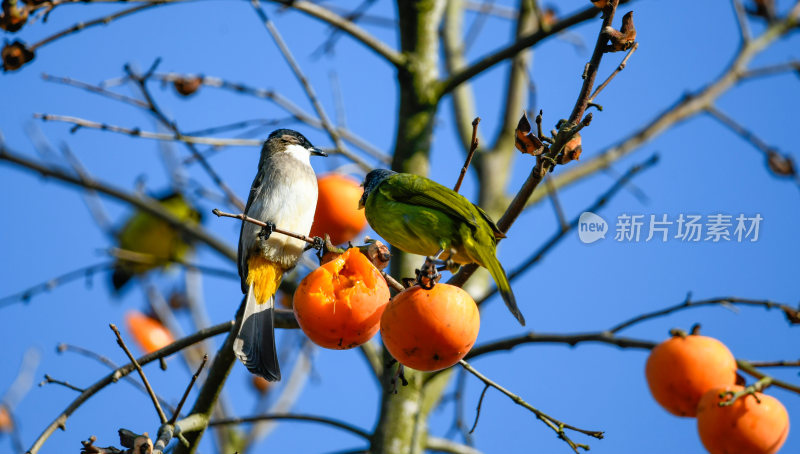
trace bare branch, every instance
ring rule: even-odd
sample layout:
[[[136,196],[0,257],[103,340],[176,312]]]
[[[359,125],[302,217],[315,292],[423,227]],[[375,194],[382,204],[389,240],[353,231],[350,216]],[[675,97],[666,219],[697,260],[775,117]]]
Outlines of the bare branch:
[[[197,370],[193,375],[184,393],[169,422],[169,424],[174,425],[185,402],[188,396],[190,391],[202,371],[208,360],[208,355],[206,354]]]
[[[351,21],[344,18],[323,7],[318,4],[303,0],[273,0],[273,2],[292,8],[305,13],[345,32],[353,38],[366,46],[395,66],[403,66],[406,62],[405,57],[400,53],[388,47],[386,44],[374,37]]]
[[[6,306],[18,302],[28,303],[32,297],[40,293],[48,292],[56,287],[80,278],[91,278],[95,272],[109,269],[113,263],[108,261],[82,267],[47,280],[43,282],[30,287],[22,291],[0,298],[0,307]]]
[[[471,144],[464,165],[463,165],[456,183],[453,190],[457,193],[459,191],[464,178],[469,167],[471,161],[478,147],[479,143],[477,136],[478,125],[480,122],[480,117],[476,117],[472,122],[472,131]]]
[[[705,109],[712,117],[738,135],[743,139],[751,144],[766,155],[777,150],[769,145],[755,134],[712,105],[710,105]]]
[[[742,43],[746,43],[751,40],[751,36],[747,16],[743,6],[739,0],[731,0],[734,13],[736,17],[742,39]]]
[[[174,216],[160,205],[155,199],[141,195],[136,195],[100,182],[96,180],[85,181],[80,178],[29,159],[11,150],[0,142],[0,159],[33,171],[47,177],[51,177],[74,186],[94,190],[129,204],[168,223],[171,227],[175,228],[190,237],[204,243],[232,261],[236,261],[237,253],[228,246],[199,226],[186,223]]]
[[[587,104],[593,104],[597,96],[616,76],[620,72],[627,66],[627,62],[634,52],[638,49],[639,43],[637,42],[631,48],[623,59],[617,67],[614,72],[612,72],[606,80],[598,86],[588,99]]]
[[[148,105],[143,101],[128,96],[122,95],[106,89],[100,86],[94,85],[67,77],[55,76],[44,73],[41,76],[44,81],[52,82],[72,86],[78,88],[115,100],[141,108],[147,109]]]
[[[603,432],[581,429],[571,425],[562,422],[537,409],[525,401],[519,396],[509,391],[479,372],[463,359],[458,362],[462,367],[471,373],[487,385],[493,387],[507,396],[515,403],[532,412],[551,429],[558,434],[558,437],[563,440],[578,454],[578,447],[588,451],[588,446],[574,443],[566,434],[565,429],[571,430],[599,439],[603,439]]]
[[[684,302],[653,312],[643,314],[618,324],[608,330],[609,333],[615,334],[640,322],[666,315],[682,310],[701,306],[718,305],[742,305],[763,307],[767,309],[780,309],[785,313],[790,320],[796,319],[800,322],[798,318],[798,309],[792,307],[788,305],[767,300],[759,300],[734,297],[719,297],[696,301],[691,301],[691,293]]]
[[[263,227],[267,227],[269,225],[264,222],[246,215],[242,213],[236,214],[223,212],[216,208],[211,212],[219,217],[226,217],[238,219]],[[276,233],[277,233],[291,237],[305,242],[312,245],[317,244],[314,239],[304,235],[288,231],[275,226],[271,229]]]
[[[800,395],[800,386],[785,382],[774,378],[759,371],[751,364],[743,360],[737,359],[737,365],[738,369],[743,371],[750,375],[759,379],[763,379],[768,378],[771,385],[779,387]]]
[[[119,331],[114,324],[110,324],[109,326],[116,335],[118,344],[124,351],[139,374],[144,385],[147,390],[162,424],[167,423],[166,415],[160,405],[159,401],[152,388],[143,370],[124,342]]]
[[[45,121],[53,121],[69,123],[77,126],[71,129],[73,133],[80,128],[88,128],[114,132],[141,138],[168,141],[177,141],[192,144],[203,144],[217,146],[255,146],[259,147],[263,144],[263,140],[247,139],[233,139],[190,136],[177,133],[172,134],[143,131],[138,128],[132,129],[93,121],[71,116],[44,114],[36,113],[33,117]]]
[[[83,388],[80,388],[69,383],[68,382],[54,379],[46,373],[44,376],[44,380],[37,385],[41,387],[47,384],[56,384],[81,393],[85,391]]]

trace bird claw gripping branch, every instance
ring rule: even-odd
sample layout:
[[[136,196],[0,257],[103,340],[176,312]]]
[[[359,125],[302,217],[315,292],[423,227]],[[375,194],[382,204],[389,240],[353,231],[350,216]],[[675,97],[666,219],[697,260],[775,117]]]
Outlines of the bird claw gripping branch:
[[[437,282],[441,279],[441,275],[438,271],[436,267],[435,259],[426,256],[425,262],[420,269],[415,270],[416,278],[416,283],[422,288],[426,290],[432,289]]]
[[[267,221],[265,226],[262,227],[258,234],[258,237],[261,242],[265,242],[269,239],[271,235],[275,230],[275,224],[271,222]]]

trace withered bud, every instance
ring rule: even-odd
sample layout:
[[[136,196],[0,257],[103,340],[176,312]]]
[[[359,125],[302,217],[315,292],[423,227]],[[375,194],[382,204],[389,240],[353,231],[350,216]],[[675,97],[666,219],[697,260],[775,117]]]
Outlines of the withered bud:
[[[633,12],[631,11],[623,16],[621,29],[618,31],[609,26],[602,31],[609,37],[610,45],[606,47],[606,52],[628,51],[634,45],[637,35],[632,16]]]
[[[175,89],[179,94],[183,96],[187,96],[191,95],[197,91],[202,84],[202,77],[198,77],[180,78],[174,80],[173,84]]]
[[[606,7],[608,3],[608,0],[591,0],[591,1],[595,7],[599,8],[597,9],[602,9]]]
[[[788,155],[783,155],[776,151],[772,150],[767,152],[767,165],[771,172],[778,176],[787,176],[792,177],[796,175],[796,169],[792,157]]]
[[[3,0],[2,5],[2,13],[0,13],[0,28],[8,32],[15,32],[21,29],[26,22],[29,14],[27,7],[20,7],[18,2],[13,2],[9,0]]]
[[[15,41],[12,43],[7,43],[0,52],[3,62],[3,70],[7,72],[17,70],[27,63],[34,59],[35,54],[23,43],[19,41]]]
[[[167,301],[170,308],[174,310],[180,310],[188,308],[188,297],[185,292],[175,290],[169,296]]]

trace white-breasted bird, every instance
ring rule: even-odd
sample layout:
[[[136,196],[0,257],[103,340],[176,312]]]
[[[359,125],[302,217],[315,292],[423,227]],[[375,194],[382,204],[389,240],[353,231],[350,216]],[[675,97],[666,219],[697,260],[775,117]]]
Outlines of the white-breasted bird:
[[[261,151],[257,174],[252,185],[245,210],[246,215],[269,224],[264,228],[244,220],[241,228],[238,255],[238,267],[243,291],[246,295],[246,305],[243,320],[234,343],[234,353],[251,372],[273,382],[281,379],[274,337],[274,295],[278,288],[283,274],[295,266],[307,243],[285,235],[271,233],[273,227],[308,236],[313,221],[318,193],[316,176],[310,164],[310,155],[328,156],[313,145],[301,134],[291,129],[278,129],[270,134]]]

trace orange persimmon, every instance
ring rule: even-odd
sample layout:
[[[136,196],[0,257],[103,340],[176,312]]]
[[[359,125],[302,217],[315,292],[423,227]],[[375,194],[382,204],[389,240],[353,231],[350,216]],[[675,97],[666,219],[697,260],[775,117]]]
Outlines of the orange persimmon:
[[[125,321],[127,328],[140,348],[146,353],[150,353],[171,344],[174,340],[169,331],[158,321],[135,310],[130,310],[125,315]]]
[[[333,244],[341,244],[351,240],[366,226],[367,221],[363,210],[359,210],[358,203],[363,193],[363,189],[358,182],[344,175],[334,173],[318,177],[318,197],[316,209],[310,235],[323,237],[327,232]]]
[[[11,432],[13,429],[13,422],[10,414],[8,410],[5,405],[0,404],[0,433],[5,432]]]
[[[373,337],[378,330],[381,316],[390,298],[389,288],[377,268],[356,248],[350,248],[344,253],[311,272],[302,280],[294,294],[293,304],[294,314],[303,332],[317,345],[332,349],[350,349],[366,342]]]
[[[701,398],[697,408],[697,418],[698,430],[702,443],[711,454],[774,454],[780,449],[787,437],[789,430],[789,418],[786,408],[775,398],[761,393],[739,396],[730,406],[719,406],[719,403],[730,399],[730,395],[724,394],[728,391],[734,392],[743,390],[743,386],[732,386],[714,388],[706,392]]]
[[[678,416],[695,416],[698,403],[702,395],[711,388],[736,384],[736,360],[726,346],[716,339],[698,335],[677,335],[659,344],[653,349],[646,363],[646,377],[651,392],[656,401],[669,412]]]
[[[430,290],[423,289],[418,286],[411,287],[396,295],[389,303],[381,319],[381,335],[386,348],[401,364],[414,369],[426,371],[434,371],[449,367],[456,363],[468,353],[477,338],[480,325],[479,311],[476,304],[469,294],[461,288],[439,282]]]

